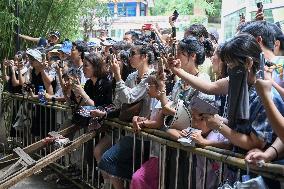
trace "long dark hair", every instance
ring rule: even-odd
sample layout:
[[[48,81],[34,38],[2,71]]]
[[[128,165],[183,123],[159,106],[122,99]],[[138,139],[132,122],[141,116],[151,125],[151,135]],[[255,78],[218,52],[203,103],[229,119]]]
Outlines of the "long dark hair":
[[[94,68],[94,72],[93,75],[98,78],[100,78],[104,77],[108,75],[108,73],[107,69],[106,64],[101,54],[97,53],[86,53],[84,56],[84,61],[88,61],[92,66]]]
[[[252,35],[248,34],[239,34],[230,40],[226,42],[222,48],[221,49],[221,53],[220,55],[221,59],[225,64],[230,63],[234,63],[240,65],[245,65],[247,57],[251,57],[253,61],[253,66],[252,64],[253,72],[256,73],[258,69],[259,71],[260,61],[260,54],[262,51],[259,45],[256,40]]]

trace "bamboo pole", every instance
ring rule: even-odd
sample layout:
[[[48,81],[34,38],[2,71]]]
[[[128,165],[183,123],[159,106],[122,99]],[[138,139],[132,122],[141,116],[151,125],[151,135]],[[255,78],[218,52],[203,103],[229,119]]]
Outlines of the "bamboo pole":
[[[37,161],[36,165],[19,173],[19,174],[14,176],[14,177],[2,184],[0,186],[1,189],[7,189],[25,178],[30,176],[39,171],[43,168],[54,162],[60,158],[61,157],[67,154],[72,152],[73,150],[78,148],[79,147],[84,143],[90,140],[95,137],[96,133],[97,132],[93,132],[85,134],[84,134],[79,137],[73,141],[73,143],[66,147],[58,149]]]
[[[47,145],[44,140],[44,139],[41,140],[28,146],[23,149],[27,154],[29,154],[41,149]],[[14,154],[11,154],[6,156],[1,159],[0,160],[0,167],[7,166],[7,163],[8,165],[10,160],[12,164],[15,160],[16,159],[12,159],[18,157]],[[78,128],[77,127],[76,125],[75,125],[73,125],[65,129],[58,132],[60,135],[65,136],[69,134]]]

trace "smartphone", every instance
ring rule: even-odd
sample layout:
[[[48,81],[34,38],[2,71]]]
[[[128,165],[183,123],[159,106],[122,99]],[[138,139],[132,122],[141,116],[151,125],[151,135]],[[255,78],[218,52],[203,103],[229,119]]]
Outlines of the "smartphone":
[[[257,4],[258,12],[261,12],[263,10],[263,6],[262,2],[258,2]]]
[[[178,11],[176,9],[173,13],[172,21],[178,20],[177,19],[179,15]]]
[[[172,38],[175,38],[176,36],[176,27],[172,27]]]
[[[264,53],[262,53],[264,52],[260,53],[260,68],[256,75],[257,79],[264,79],[264,73],[265,69],[264,71],[265,63],[266,62],[264,57]]]
[[[155,32],[151,31],[151,39],[155,41],[156,40],[156,36]]]
[[[46,59],[46,54],[44,53],[41,54],[42,58],[42,62],[40,63],[45,63]]]
[[[113,49],[111,48],[110,47],[109,52],[112,56],[113,52]]]
[[[240,13],[242,14],[239,14],[240,20],[245,19],[244,13]]]
[[[158,57],[158,74],[160,75],[164,74],[164,70],[163,59],[160,57]]]
[[[175,42],[172,47],[172,55],[176,60],[177,56],[177,46]]]

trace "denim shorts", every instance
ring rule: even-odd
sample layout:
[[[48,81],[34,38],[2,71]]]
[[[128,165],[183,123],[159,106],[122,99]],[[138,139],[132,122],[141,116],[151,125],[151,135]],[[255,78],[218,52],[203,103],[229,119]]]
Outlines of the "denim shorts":
[[[134,140],[133,137],[129,136],[125,136],[103,154],[102,158],[98,165],[98,168],[102,171],[107,173],[113,176],[118,178],[131,180],[133,172],[133,144]],[[140,168],[141,160],[141,140],[136,139],[135,158],[135,171]],[[143,161],[142,163],[148,160],[149,158],[149,148],[150,146],[149,141],[144,141],[144,152]]]

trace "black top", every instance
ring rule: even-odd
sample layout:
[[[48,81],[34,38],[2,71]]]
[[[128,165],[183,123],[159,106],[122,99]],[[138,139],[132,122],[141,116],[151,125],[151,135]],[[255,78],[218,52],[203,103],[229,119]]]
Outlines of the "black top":
[[[84,88],[85,91],[88,95],[94,102],[95,106],[104,106],[108,105],[112,103],[112,82],[111,78],[107,77],[102,77],[104,78],[99,78],[93,86],[93,83],[91,79],[90,79],[86,81]]]
[[[104,107],[108,105],[112,104],[112,79],[109,77],[105,77],[101,78],[98,78],[98,79],[94,85],[91,79],[87,80],[84,86],[84,90],[89,97],[94,101],[94,105],[97,106],[102,106]],[[75,95],[72,90],[72,92],[70,98],[73,103],[78,105],[81,102],[77,102],[75,96]]]
[[[39,90],[39,86],[43,86],[45,89],[44,83],[40,72],[37,76],[35,70],[33,67],[31,75],[31,84],[33,84],[35,88],[34,93],[35,91],[35,95],[37,95]]]
[[[7,88],[8,92],[13,93],[17,93],[21,94],[22,92],[22,85],[14,86],[13,87],[12,80],[12,70],[10,67],[9,78],[9,79],[7,83]],[[19,74],[15,73],[16,78],[18,79],[18,75]]]
[[[39,90],[39,86],[43,86],[44,90],[45,88],[44,83],[40,72],[37,76],[35,70],[33,67],[32,71],[31,76],[31,84],[33,84],[35,88],[35,95],[37,95]],[[55,94],[56,82],[54,79],[51,83],[51,84],[53,88],[53,91]]]

